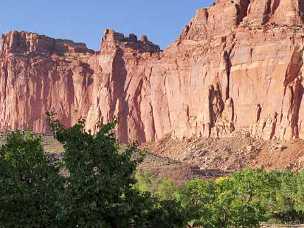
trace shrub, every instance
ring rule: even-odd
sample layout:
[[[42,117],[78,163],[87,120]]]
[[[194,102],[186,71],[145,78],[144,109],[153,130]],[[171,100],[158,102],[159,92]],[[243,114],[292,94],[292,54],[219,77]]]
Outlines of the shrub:
[[[139,153],[138,149],[133,145],[124,149],[120,147],[113,132],[116,123],[105,124],[94,136],[84,130],[84,121],[81,121],[73,127],[68,129],[63,128],[57,120],[50,119],[50,124],[56,138],[63,144],[64,150],[64,156],[63,161],[65,166],[69,173],[66,179],[63,204],[62,225],[70,227],[152,227],[157,223],[161,227],[179,227],[184,221],[181,210],[175,202],[161,201],[154,197],[148,193],[139,192],[135,187],[136,181],[135,176],[136,166],[141,159],[135,160],[133,155]]]
[[[58,225],[56,221],[57,213],[60,209],[58,202],[63,189],[63,178],[58,175],[58,168],[49,164],[46,156],[41,145],[41,138],[30,133],[26,133],[18,131],[7,135],[7,142],[0,150],[0,227],[41,227],[42,224],[54,227]]]
[[[94,136],[84,130],[84,120],[69,128],[65,128],[56,120],[49,116],[50,125],[55,137],[64,145],[63,161],[58,165],[49,162],[41,144],[41,138],[31,133],[17,131],[7,135],[7,143],[0,148],[0,227],[141,227],[145,228],[156,227],[164,228],[171,227],[200,226],[207,227],[258,227],[261,222],[274,221],[285,223],[299,223],[304,222],[304,172],[294,173],[287,171],[278,171],[268,172],[261,170],[244,170],[216,180],[204,180],[198,179],[192,180],[179,187],[168,179],[160,179],[149,173],[136,173],[136,168],[141,159],[132,155],[140,153],[136,146],[121,147],[117,141],[113,132],[116,123],[104,124]],[[63,168],[66,175],[62,175]]]

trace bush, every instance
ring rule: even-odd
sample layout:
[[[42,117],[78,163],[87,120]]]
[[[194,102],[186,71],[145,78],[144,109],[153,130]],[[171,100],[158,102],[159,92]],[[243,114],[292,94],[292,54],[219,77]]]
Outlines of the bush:
[[[84,131],[84,121],[80,122],[71,128],[66,129],[56,120],[50,116],[50,125],[54,135],[64,146],[63,160],[58,167],[48,161],[47,157],[42,148],[41,138],[30,133],[16,132],[8,135],[7,142],[0,150],[0,227],[153,227],[157,224],[161,227],[182,227],[185,221],[182,209],[176,202],[167,200],[162,201],[146,192],[141,192],[136,189],[135,171],[139,160],[134,160],[133,154],[139,151],[133,144],[125,149],[120,147],[113,133],[114,123],[104,125],[94,136]]]
[[[135,160],[133,154],[139,154],[138,150],[133,144],[125,149],[121,148],[118,143],[113,132],[116,123],[105,124],[95,135],[87,133],[84,129],[84,122],[81,121],[73,127],[68,129],[63,128],[58,121],[50,119],[50,125],[56,138],[63,144],[64,150],[64,157],[63,162],[70,174],[66,178],[63,206],[62,225],[72,227],[137,227],[153,227],[156,223],[161,224],[161,227],[174,227],[182,225],[184,221],[177,205],[170,204],[170,211],[167,203],[158,200],[147,193],[139,192],[135,187],[136,182],[135,175],[136,166],[141,159]],[[168,225],[166,224],[174,218],[178,218]]]
[[[0,227],[39,227],[43,224],[54,227],[58,225],[56,221],[57,212],[60,211],[59,198],[62,193],[63,187],[63,178],[58,175],[58,168],[50,165],[43,151],[41,144],[41,138],[30,133],[18,132],[18,131],[8,135],[6,145],[2,146],[0,150]]]
[[[71,128],[66,129],[57,121],[50,116],[50,125],[55,137],[64,145],[63,161],[57,165],[49,162],[41,144],[41,138],[30,133],[16,131],[8,135],[6,144],[1,147],[0,152],[0,227],[147,227],[161,227],[159,228],[193,226],[214,227],[258,227],[261,222],[274,221],[283,223],[304,222],[304,172],[296,173],[285,171],[268,172],[261,170],[246,170],[214,180],[202,180],[198,179],[189,181],[182,186],[177,186],[168,179],[160,179],[149,173],[136,173],[136,167],[141,159],[135,159],[133,155],[139,152],[136,146],[120,147],[113,133],[115,122],[105,125],[94,135],[90,134],[84,130],[84,121],[80,122]]]
[[[156,176],[149,172],[146,172],[140,171],[136,173],[136,183],[135,187],[138,191],[143,192],[149,192],[153,195],[161,200],[175,200],[176,194],[178,190],[178,188],[174,182],[168,178],[160,178]]]
[[[229,177],[221,178],[212,181],[200,180],[194,180],[187,183],[178,191],[178,199],[187,212],[187,222],[194,225],[201,225],[204,227],[258,227],[261,222],[272,221],[276,221],[282,223],[304,223],[303,209],[304,201],[304,191],[303,172],[296,174],[288,171],[280,172],[275,171],[269,172],[258,170],[245,170],[240,172],[235,173]]]
[[[261,222],[274,221],[278,223],[304,223],[303,208],[304,202],[303,198],[304,181],[303,183],[304,171],[298,174],[287,171],[277,172],[279,171],[268,172],[261,170],[244,170],[227,177],[222,177],[215,180],[203,180],[199,179],[188,181],[181,187],[166,185],[167,180],[159,180],[155,181],[155,177],[148,175],[142,175],[146,178],[141,178],[139,182],[152,183],[153,194],[164,199],[168,199],[176,201],[183,209],[185,213],[185,220],[191,226],[216,227],[259,227]],[[168,187],[162,188],[163,183]]]

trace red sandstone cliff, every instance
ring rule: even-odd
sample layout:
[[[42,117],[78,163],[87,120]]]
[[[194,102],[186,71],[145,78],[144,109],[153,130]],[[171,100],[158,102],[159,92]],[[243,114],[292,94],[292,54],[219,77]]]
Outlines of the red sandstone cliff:
[[[57,40],[31,33],[13,32],[4,35],[0,42],[0,130],[30,128],[39,132],[46,131],[45,112],[49,110],[55,111],[60,119],[69,126],[81,117],[86,117],[86,128],[94,130],[98,122],[107,122],[117,116],[119,124],[117,132],[120,139],[124,141],[131,139],[141,142],[159,140],[169,133],[174,137],[209,136],[219,136],[228,134],[236,129],[249,128],[252,134],[268,139],[275,137],[284,138],[299,137],[304,138],[303,82],[304,18],[304,0],[217,0],[215,4],[207,9],[199,9],[196,15],[183,31],[179,39],[163,52],[144,36],[139,40],[132,34],[128,37],[110,30],[105,32],[99,52],[90,51],[84,44],[79,44],[64,40]]]

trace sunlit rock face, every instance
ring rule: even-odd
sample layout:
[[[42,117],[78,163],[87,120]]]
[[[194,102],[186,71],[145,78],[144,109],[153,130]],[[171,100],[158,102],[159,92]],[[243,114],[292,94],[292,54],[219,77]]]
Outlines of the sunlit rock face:
[[[303,21],[303,17],[304,8],[303,1],[299,0],[251,0],[247,11],[248,15],[246,19],[248,22],[257,24],[257,25],[261,24],[272,23],[280,25],[287,25],[291,26],[296,25],[302,25]]]
[[[1,48],[0,55],[0,130],[5,131],[11,129],[32,129],[37,132],[46,132],[45,111],[54,111],[66,126],[70,126],[81,118],[86,118],[86,130],[96,131],[100,123],[105,123],[114,119],[118,121],[117,134],[121,142],[136,141],[141,143],[159,140],[169,134],[173,137],[184,138],[195,136],[218,137],[226,136],[234,131],[245,128],[249,130],[253,136],[269,139],[276,137],[281,139],[304,138],[303,77],[303,67],[304,33],[303,22],[304,0],[219,0],[207,9],[200,9],[175,42],[163,51],[145,36],[139,39],[133,34],[127,36],[107,29],[102,39],[100,52],[91,51],[83,44],[65,40],[57,40],[32,33],[12,32],[4,35],[0,41]]]
[[[4,131],[12,129],[32,129],[37,132],[45,132],[47,128],[45,120],[45,112],[54,110],[65,125],[70,125],[81,116],[86,114],[90,104],[91,97],[90,97],[93,80],[94,72],[88,63],[90,58],[94,53],[83,44],[65,40],[57,40],[31,33],[19,32],[10,32],[2,37],[0,57],[0,129]]]

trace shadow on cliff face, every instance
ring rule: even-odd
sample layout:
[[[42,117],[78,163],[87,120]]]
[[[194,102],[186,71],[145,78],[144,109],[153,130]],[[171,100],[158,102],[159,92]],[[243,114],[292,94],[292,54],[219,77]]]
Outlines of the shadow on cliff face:
[[[139,142],[146,142],[144,127],[141,118],[140,103],[141,93],[144,81],[143,80],[135,81],[137,80],[132,81],[132,77],[128,77],[128,72],[126,68],[126,63],[124,57],[124,52],[122,49],[118,49],[115,54],[113,62],[112,78],[113,84],[112,90],[110,90],[112,97],[110,116],[111,119],[117,118],[118,123],[117,130],[117,134],[119,139],[121,143],[128,143],[130,138],[134,138],[134,135],[130,135],[130,129],[135,129],[135,134],[137,138],[134,139]],[[136,89],[130,98],[128,92],[128,88],[131,83],[136,83]]]
[[[125,62],[123,58],[123,50],[118,49],[115,54],[113,62],[112,78],[113,84],[112,91],[110,91],[112,99],[110,111],[110,118],[112,119],[117,118],[118,124],[117,134],[120,141],[124,143],[128,142],[128,126],[127,117],[129,112],[129,108],[126,100],[126,92],[124,88],[126,81],[127,75],[127,71],[125,67]]]
[[[299,117],[300,109],[302,101],[304,90],[304,89],[300,81],[301,80],[297,80],[294,85],[294,97],[293,102],[291,108],[292,106],[291,114],[292,114],[291,118],[291,122],[292,134],[293,138],[299,138]]]
[[[287,98],[286,100],[288,103],[287,117],[291,130],[291,138],[299,138],[300,131],[299,127],[300,111],[304,90],[302,83],[303,79],[301,75],[301,71],[303,66],[303,48],[295,47],[289,64],[287,68],[284,83],[284,94],[283,98]]]

